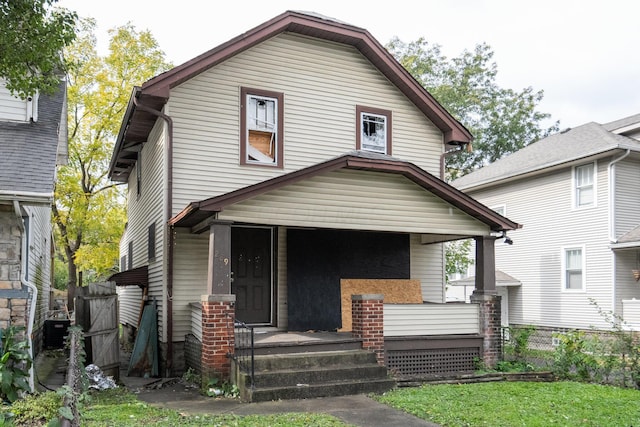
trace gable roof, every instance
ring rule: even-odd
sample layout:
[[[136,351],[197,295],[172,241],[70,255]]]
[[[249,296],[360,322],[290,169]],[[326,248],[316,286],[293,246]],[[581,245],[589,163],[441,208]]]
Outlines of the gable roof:
[[[169,98],[171,89],[218,64],[268,39],[285,32],[289,32],[354,46],[427,117],[444,133],[444,143],[469,143],[473,137],[467,129],[444,109],[367,30],[330,18],[309,12],[287,11],[235,38],[145,82],[141,87],[134,88],[116,142],[109,170],[109,178],[123,180],[115,175],[115,171],[128,171],[135,160],[125,154],[126,147],[146,141],[157,117],[146,109],[137,108],[136,104],[142,104],[155,110],[160,110]]]
[[[50,203],[53,196],[55,174],[58,157],[59,142],[66,140],[66,130],[64,126],[66,110],[65,106],[66,98],[66,83],[62,82],[54,95],[40,95],[38,101],[38,120],[27,122],[0,122],[0,199],[9,199],[39,201]]]
[[[533,173],[546,171],[552,168],[562,166],[574,161],[611,152],[615,150],[630,150],[640,152],[640,141],[610,132],[604,126],[594,122],[590,122],[567,131],[560,132],[540,140],[452,182],[456,188],[467,190],[493,185],[509,180],[521,178]]]
[[[228,206],[251,198],[296,182],[339,169],[354,169],[399,174],[412,181],[424,189],[487,225],[494,231],[503,231],[517,229],[520,225],[502,216],[460,191],[430,174],[412,163],[385,155],[359,151],[354,151],[321,163],[215,197],[191,203],[177,215],[169,221],[169,225],[188,227],[192,227]]]

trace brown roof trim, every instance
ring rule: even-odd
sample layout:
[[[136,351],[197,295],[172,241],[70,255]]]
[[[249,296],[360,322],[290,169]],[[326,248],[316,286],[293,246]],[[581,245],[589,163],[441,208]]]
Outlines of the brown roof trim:
[[[274,178],[215,197],[191,203],[177,215],[168,222],[173,226],[193,226],[200,220],[217,212],[222,211],[225,207],[302,180],[340,169],[354,169],[399,174],[404,176],[428,191],[489,226],[495,231],[502,231],[518,229],[520,225],[498,214],[469,196],[411,163],[386,156],[370,156],[355,152],[338,157],[316,165]]]
[[[169,98],[171,89],[214,66],[272,37],[284,32],[290,32],[354,46],[416,105],[444,134],[444,143],[469,143],[473,138],[470,132],[447,112],[395,59],[369,32],[361,28],[315,15],[292,11],[288,11],[235,38],[145,82],[142,86],[138,96],[153,99],[156,103]],[[128,125],[133,111],[128,109],[123,122],[123,127]],[[128,139],[127,129],[119,135],[119,140],[123,138]],[[144,117],[155,121],[156,117]],[[159,109],[157,104],[154,108]]]
[[[113,275],[108,278],[108,281],[116,282],[116,286],[135,285],[142,287],[148,287],[148,266],[144,266],[113,274]]]

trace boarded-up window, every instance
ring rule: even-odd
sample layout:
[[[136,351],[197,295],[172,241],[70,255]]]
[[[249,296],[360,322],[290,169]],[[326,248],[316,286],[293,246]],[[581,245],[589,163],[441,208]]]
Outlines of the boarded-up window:
[[[152,223],[148,228],[148,260],[151,261],[155,261],[156,254],[155,252],[156,236],[155,223]]]
[[[283,151],[282,119],[283,105],[283,94],[269,91],[242,88],[241,93],[241,164],[250,164],[282,167]]]

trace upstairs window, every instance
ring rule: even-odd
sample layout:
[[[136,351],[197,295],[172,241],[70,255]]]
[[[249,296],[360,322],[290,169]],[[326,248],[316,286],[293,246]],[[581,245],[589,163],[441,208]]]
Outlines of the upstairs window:
[[[391,111],[361,106],[356,106],[357,121],[356,140],[356,150],[368,151],[382,154],[391,155]]]
[[[282,167],[283,159],[283,94],[269,91],[241,88],[241,145],[240,150],[241,164],[247,164]]]
[[[573,172],[574,208],[582,208],[595,206],[596,200],[596,194],[595,163],[590,163],[585,165],[574,167]]]
[[[563,248],[562,260],[563,280],[563,290],[570,291],[584,291],[585,287],[585,277],[584,273],[585,269],[584,247],[569,247],[567,248]]]

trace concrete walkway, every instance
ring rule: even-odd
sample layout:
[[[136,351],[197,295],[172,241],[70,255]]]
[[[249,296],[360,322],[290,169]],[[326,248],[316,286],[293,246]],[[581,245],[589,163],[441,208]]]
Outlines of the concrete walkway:
[[[132,377],[126,376],[126,363],[121,367],[120,383],[136,395],[140,400],[159,407],[172,409],[187,414],[202,414],[265,415],[290,412],[323,413],[332,415],[353,426],[372,427],[439,427],[438,425],[424,421],[414,416],[379,403],[365,395],[359,395],[292,400],[282,400],[269,402],[243,403],[237,399],[223,398],[214,398],[203,396],[197,388],[190,386],[179,378],[167,379]],[[66,363],[63,353],[43,352],[36,360],[36,366],[40,383],[39,389],[58,389],[64,382]]]

